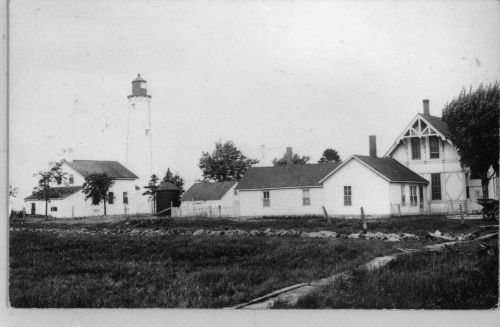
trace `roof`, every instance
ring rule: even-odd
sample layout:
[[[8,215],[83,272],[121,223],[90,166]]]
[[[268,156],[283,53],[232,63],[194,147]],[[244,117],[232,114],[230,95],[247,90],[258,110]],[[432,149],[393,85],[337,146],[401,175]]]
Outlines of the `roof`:
[[[135,81],[145,82],[147,81],[143,79],[140,75],[139,73],[137,77],[138,78],[136,78],[132,81],[136,82]]]
[[[392,158],[385,158],[366,156],[359,155],[355,155],[352,157],[357,159],[374,170],[376,172],[384,177],[391,182],[410,182],[424,184],[428,184],[428,181],[396,160]]]
[[[82,189],[82,186],[67,186],[65,187],[54,187],[49,189],[49,199],[62,199],[66,198],[79,191]],[[38,195],[42,192],[37,192],[25,198],[24,200],[38,200],[42,197]]]
[[[180,189],[170,182],[164,182],[158,187],[157,191],[168,191],[170,190],[177,191]]]
[[[204,182],[194,183],[184,194],[181,198],[181,201],[186,201],[219,200],[238,182],[232,181],[227,181],[225,182],[220,182],[212,183]]]
[[[263,189],[305,187],[321,187],[320,180],[326,176],[337,167],[341,164],[339,163],[323,163],[321,164],[300,164],[283,166],[263,167],[253,167],[249,168],[241,180],[240,180],[236,189]]]
[[[419,113],[419,116],[423,117],[426,120],[440,133],[448,139],[450,135],[449,130],[447,123],[443,121],[441,117],[431,116],[433,115],[427,115]]]
[[[116,161],[106,161],[84,160],[75,160],[71,162],[65,161],[67,164],[79,173],[85,178],[94,173],[106,173],[110,178],[115,179],[137,179],[138,177],[133,173],[125,167]]]

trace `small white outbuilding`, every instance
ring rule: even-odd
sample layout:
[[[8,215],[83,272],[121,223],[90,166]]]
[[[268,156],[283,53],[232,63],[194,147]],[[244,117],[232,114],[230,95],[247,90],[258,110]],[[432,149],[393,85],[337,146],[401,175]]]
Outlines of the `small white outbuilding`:
[[[182,217],[232,217],[237,216],[237,213],[235,189],[237,182],[233,181],[227,181],[225,182],[202,182],[194,183],[182,196],[180,209],[178,215]]]

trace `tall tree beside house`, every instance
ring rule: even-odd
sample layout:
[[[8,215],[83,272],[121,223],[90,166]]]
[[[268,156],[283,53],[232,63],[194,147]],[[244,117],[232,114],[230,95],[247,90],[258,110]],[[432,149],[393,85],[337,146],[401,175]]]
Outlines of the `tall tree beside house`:
[[[337,151],[331,148],[328,148],[324,150],[322,156],[318,162],[319,163],[324,163],[341,162],[340,156],[339,155]]]
[[[460,156],[461,163],[469,167],[471,171],[480,176],[483,193],[483,197],[488,197],[488,188],[489,180],[499,173],[499,133],[500,87],[498,81],[487,86],[480,85],[476,90],[472,90],[472,86],[467,92],[464,88],[457,98],[446,104],[443,110],[442,118],[448,125],[450,133],[450,138],[457,149]],[[488,174],[490,167],[493,167],[494,174]]]
[[[292,164],[292,165],[297,164],[305,164],[310,160],[310,156],[306,155],[302,156],[298,154],[285,153],[281,158],[273,158],[272,162],[274,166],[284,166]]]
[[[45,202],[45,217],[48,218],[48,203],[51,197],[57,195],[55,191],[51,188],[56,184],[60,184],[64,182],[67,174],[61,170],[62,162],[49,162],[49,169],[44,171],[40,171],[34,174],[34,177],[38,177],[38,182],[37,186],[33,189],[33,194],[36,194],[39,199],[43,199]]]
[[[204,181],[215,181],[219,182],[228,181],[236,181],[240,180],[247,170],[253,165],[260,161],[246,157],[234,144],[232,141],[228,141],[223,144],[220,141],[215,144],[215,150],[211,153],[207,152],[203,152],[198,164],[199,167],[202,171]]]
[[[85,178],[82,191],[85,195],[85,200],[90,198],[92,202],[92,205],[98,205],[103,201],[104,209],[104,215],[107,215],[106,204],[107,201],[111,201],[114,200],[110,198],[111,194],[108,192],[110,188],[115,182],[105,173],[93,173]]]
[[[159,186],[158,182],[159,178],[154,174],[153,174],[147,186],[143,187],[147,190],[142,194],[144,195],[148,195],[149,197],[153,202],[153,212],[156,212],[156,197],[157,193],[156,193]]]
[[[174,175],[170,169],[171,168],[167,168],[167,171],[161,182],[161,183],[168,182],[172,183],[175,186],[179,189],[179,199],[177,200],[180,200],[180,195],[181,197],[184,192],[184,184],[185,184],[184,180],[177,171]]]

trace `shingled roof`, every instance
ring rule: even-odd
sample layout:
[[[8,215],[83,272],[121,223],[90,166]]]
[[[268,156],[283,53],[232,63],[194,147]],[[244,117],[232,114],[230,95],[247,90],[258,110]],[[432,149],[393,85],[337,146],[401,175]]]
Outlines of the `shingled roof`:
[[[358,159],[370,167],[377,172],[385,177],[391,182],[410,182],[417,183],[428,184],[428,181],[402,164],[396,160],[391,158],[383,158],[367,156],[358,155],[352,156]]]
[[[67,164],[81,174],[85,178],[94,173],[106,173],[110,178],[115,179],[137,179],[138,177],[133,173],[117,161],[106,161],[84,160],[75,160],[71,162],[65,161]]]
[[[82,189],[82,186],[69,186],[65,187],[54,187],[49,189],[49,199],[62,199],[66,198]],[[41,192],[37,192],[25,198],[24,200],[38,200],[43,199]]]
[[[419,113],[419,116],[423,117],[426,120],[440,133],[448,139],[450,135],[449,130],[447,123],[443,121],[441,117],[431,116],[433,115],[427,115]]]
[[[240,180],[236,189],[242,190],[249,189],[264,189],[283,188],[306,187],[321,187],[319,181],[340,165],[337,163],[323,163],[321,164],[310,164],[267,167],[253,167],[249,168],[241,180]]]
[[[238,182],[232,181],[228,181],[226,182],[219,182],[213,183],[203,182],[195,183],[185,192],[181,198],[181,201],[200,201],[215,200],[219,200]]]
[[[164,182],[158,187],[157,191],[170,191],[170,190],[174,191],[178,191],[180,189],[173,184],[174,183],[168,182]]]

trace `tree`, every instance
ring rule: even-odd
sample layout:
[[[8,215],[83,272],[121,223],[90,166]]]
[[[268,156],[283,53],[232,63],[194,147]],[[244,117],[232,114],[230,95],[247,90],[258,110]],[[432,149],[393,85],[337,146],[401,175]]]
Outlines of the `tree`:
[[[65,179],[67,174],[61,170],[62,162],[49,162],[49,169],[45,171],[40,171],[34,174],[34,177],[38,177],[38,185],[34,188],[33,192],[37,197],[39,199],[43,199],[45,202],[45,217],[48,218],[48,201],[49,203],[52,196],[57,196],[57,191],[51,187],[54,183],[61,184]]]
[[[325,149],[322,155],[322,156],[318,162],[319,163],[326,163],[337,162],[341,162],[341,161],[340,157],[337,151],[331,148],[326,148],[328,149]]]
[[[158,181],[158,177],[154,174],[153,174],[147,186],[143,187],[148,190],[146,190],[143,194],[144,195],[148,195],[149,197],[153,202],[153,212],[156,212],[156,193],[159,186]]]
[[[176,171],[175,175],[170,169],[171,168],[167,168],[167,171],[161,182],[161,183],[168,182],[172,183],[175,186],[179,189],[179,196],[177,200],[178,201],[179,201],[181,196],[184,192],[184,180]]]
[[[500,87],[498,81],[485,87],[481,84],[478,89],[473,91],[471,86],[468,92],[463,89],[457,98],[446,104],[443,110],[442,118],[448,125],[450,133],[450,139],[457,149],[460,156],[460,160],[462,164],[469,167],[471,172],[480,176],[483,192],[483,197],[488,197],[488,188],[489,180],[499,173],[499,129],[498,129],[500,105]],[[493,166],[494,174],[488,174],[489,168]]]
[[[85,200],[90,198],[92,202],[92,205],[99,205],[102,201],[104,205],[104,215],[108,214],[107,213],[106,208],[106,202],[114,200],[114,198],[109,197],[114,195],[108,193],[109,189],[115,182],[105,173],[93,173],[86,177],[84,182],[82,191],[85,195]]]
[[[211,154],[207,152],[203,152],[198,165],[202,172],[204,181],[237,181],[241,179],[244,174],[250,167],[258,162],[258,160],[249,158],[242,154],[242,152],[236,147],[232,141],[228,141],[223,144],[220,141],[215,144],[216,148]]]
[[[9,198],[16,198],[18,193],[18,189],[15,187],[11,185],[9,185]]]
[[[293,154],[291,158],[291,163],[292,165],[299,164],[305,164],[310,160],[310,156],[302,156],[298,154]],[[280,158],[274,158],[272,162],[274,166],[283,166],[288,165],[287,155],[286,153]]]

